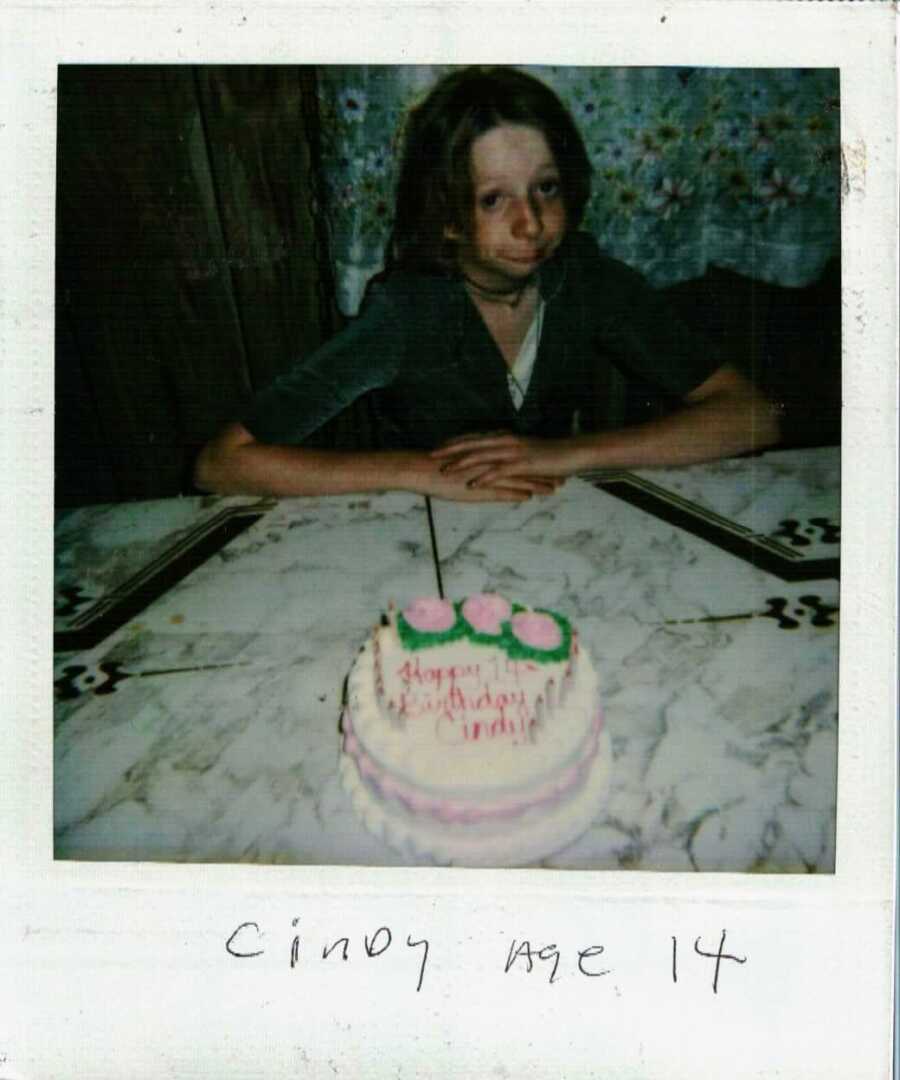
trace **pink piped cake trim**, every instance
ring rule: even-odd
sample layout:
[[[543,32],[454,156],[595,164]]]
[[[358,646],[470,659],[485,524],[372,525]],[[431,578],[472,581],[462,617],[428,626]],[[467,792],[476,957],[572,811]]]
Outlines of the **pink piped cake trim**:
[[[548,651],[558,648],[562,642],[562,632],[558,624],[551,616],[538,612],[527,611],[514,614],[510,621],[512,632],[522,643],[535,649]]]
[[[418,632],[436,633],[448,630],[452,627],[456,619],[455,611],[451,603],[443,599],[432,597],[421,597],[413,600],[403,611],[403,615],[409,625]]]
[[[509,618],[512,610],[510,603],[504,598],[496,594],[483,593],[473,595],[466,599],[462,606],[462,615],[472,628],[482,634],[494,636],[500,635],[502,628],[502,623]]]
[[[345,709],[343,717],[343,750],[355,760],[360,775],[385,799],[395,799],[413,813],[432,817],[444,823],[469,825],[488,820],[501,820],[518,816],[529,810],[562,798],[582,783],[597,752],[599,736],[603,726],[602,711],[598,709],[592,726],[588,744],[582,759],[571,766],[554,779],[536,787],[528,795],[496,799],[473,806],[460,800],[435,798],[427,795],[384,772],[362,748],[355,734],[349,709]]]

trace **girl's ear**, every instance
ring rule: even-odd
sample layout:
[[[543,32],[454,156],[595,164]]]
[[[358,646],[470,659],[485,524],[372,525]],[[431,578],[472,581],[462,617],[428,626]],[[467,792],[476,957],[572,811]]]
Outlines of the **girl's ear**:
[[[445,225],[443,231],[443,236],[445,240],[454,241],[459,241],[463,239],[462,234],[456,226],[450,225]]]

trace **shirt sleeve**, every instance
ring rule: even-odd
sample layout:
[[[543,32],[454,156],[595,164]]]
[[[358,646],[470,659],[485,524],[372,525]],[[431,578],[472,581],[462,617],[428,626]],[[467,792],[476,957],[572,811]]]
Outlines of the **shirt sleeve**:
[[[402,362],[405,343],[402,329],[404,322],[390,288],[383,285],[370,291],[360,315],[330,340],[297,362],[255,396],[240,419],[242,424],[259,442],[296,446],[329,420],[366,393],[389,385],[396,378]]]
[[[650,286],[642,275],[628,266],[601,253],[592,237],[586,237],[579,250],[582,263],[581,283],[584,289],[584,303],[590,312],[591,334],[598,348],[603,351],[627,378],[642,380],[675,397],[682,398],[700,385],[726,361],[713,343],[687,326],[677,315],[661,293]]]

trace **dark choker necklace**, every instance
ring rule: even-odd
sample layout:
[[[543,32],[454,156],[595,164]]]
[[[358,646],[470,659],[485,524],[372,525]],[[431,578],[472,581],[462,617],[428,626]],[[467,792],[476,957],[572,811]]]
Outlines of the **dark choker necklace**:
[[[534,279],[530,277],[525,281],[505,289],[490,289],[478,283],[463,272],[462,276],[467,287],[471,289],[476,295],[489,302],[501,303],[513,308],[517,307]]]

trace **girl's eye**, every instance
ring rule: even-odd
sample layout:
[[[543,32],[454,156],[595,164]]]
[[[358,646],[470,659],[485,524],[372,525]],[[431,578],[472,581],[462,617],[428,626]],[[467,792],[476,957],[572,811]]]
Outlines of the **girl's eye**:
[[[501,198],[501,194],[498,192],[488,192],[480,197],[479,204],[482,209],[489,210],[495,209],[499,205]]]
[[[559,194],[560,186],[560,181],[556,178],[548,178],[538,183],[538,191],[540,195],[547,198],[554,197]]]

